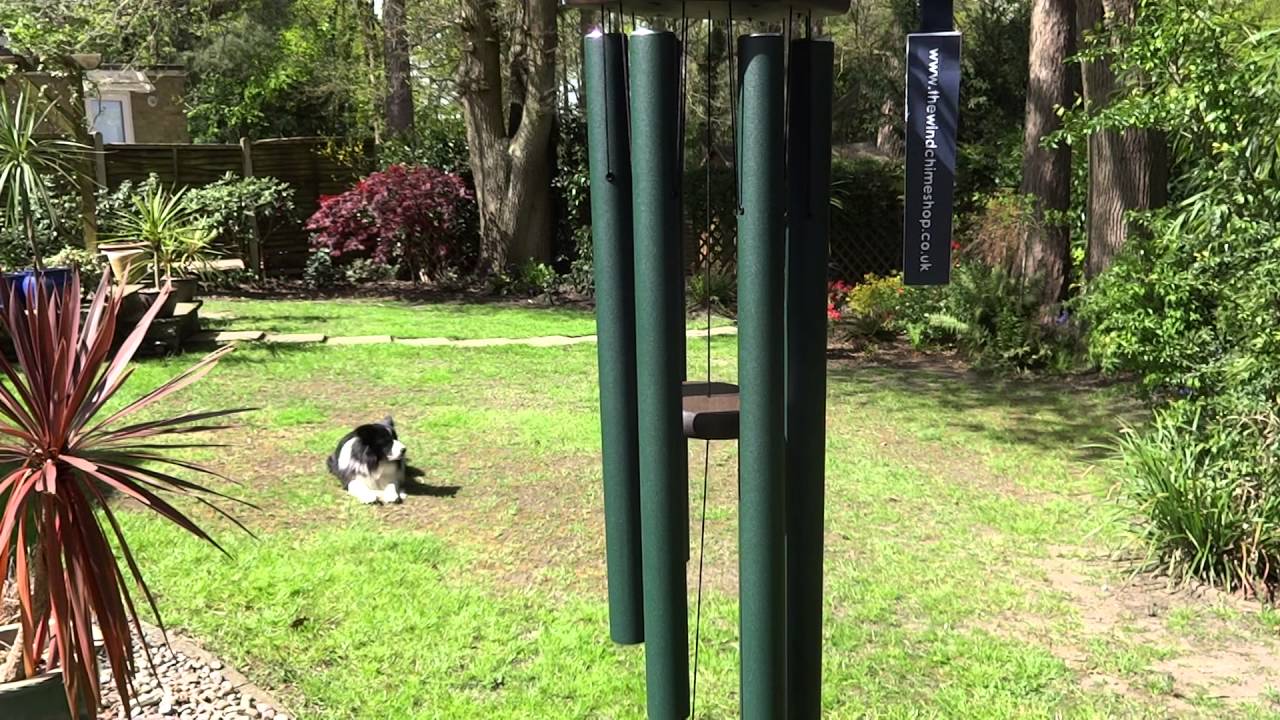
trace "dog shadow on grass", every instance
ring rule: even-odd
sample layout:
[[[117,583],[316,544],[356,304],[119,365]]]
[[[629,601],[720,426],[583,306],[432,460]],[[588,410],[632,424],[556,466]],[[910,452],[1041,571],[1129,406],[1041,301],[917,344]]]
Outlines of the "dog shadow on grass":
[[[406,482],[402,489],[406,495],[417,496],[453,498],[460,492],[463,486],[455,485],[431,485],[422,481],[426,474],[420,469],[412,466],[407,466],[405,477]]]

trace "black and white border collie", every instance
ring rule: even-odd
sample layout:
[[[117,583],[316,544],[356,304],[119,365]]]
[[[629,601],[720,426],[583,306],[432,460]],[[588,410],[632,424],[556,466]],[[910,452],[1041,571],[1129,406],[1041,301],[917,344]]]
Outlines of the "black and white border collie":
[[[344,490],[363,503],[399,503],[405,498],[404,486],[406,479],[406,448],[399,440],[393,419],[389,416],[378,422],[359,426],[340,440],[334,452],[327,460],[328,469],[341,483]]]

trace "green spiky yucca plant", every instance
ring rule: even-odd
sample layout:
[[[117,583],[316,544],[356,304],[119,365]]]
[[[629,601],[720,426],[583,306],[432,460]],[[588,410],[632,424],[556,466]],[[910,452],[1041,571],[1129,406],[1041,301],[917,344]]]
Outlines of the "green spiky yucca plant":
[[[32,265],[37,270],[42,269],[43,263],[34,222],[34,209],[39,206],[51,220],[57,221],[55,203],[46,180],[60,180],[75,184],[77,175],[74,162],[77,155],[90,152],[90,148],[72,141],[48,135],[43,131],[56,105],[49,103],[42,110],[37,108],[24,90],[11,102],[5,93],[0,92],[0,196],[6,221],[13,225],[22,227],[32,254]]]
[[[116,213],[113,223],[117,229],[112,235],[113,240],[125,242],[138,242],[145,245],[151,257],[152,278],[155,289],[159,290],[165,280],[174,279],[174,269],[179,266],[207,264],[208,248],[214,233],[201,225],[195,209],[188,204],[185,188],[169,190],[157,184],[147,186],[142,193],[132,197],[132,203]]]
[[[7,664],[18,665],[16,677],[0,678],[0,682],[33,676],[42,670],[60,668],[70,708],[81,706],[96,716],[100,693],[94,626],[127,715],[135,669],[131,632],[141,633],[139,614],[129,588],[130,579],[142,591],[162,630],[158,610],[110,504],[111,495],[131,499],[220,549],[215,540],[164,497],[178,494],[207,506],[244,528],[208,499],[229,497],[178,476],[188,472],[227,480],[211,468],[171,456],[174,449],[210,446],[183,440],[193,434],[229,427],[220,420],[241,410],[200,411],[162,419],[128,420],[207,375],[230,348],[218,350],[162,385],[109,414],[104,411],[131,374],[130,365],[161,305],[156,303],[120,343],[115,338],[124,294],[107,272],[83,312],[78,273],[60,290],[36,282],[20,303],[17,287],[0,278],[0,296],[5,299],[0,325],[11,339],[16,363],[0,355],[0,560],[6,577],[14,576],[19,600],[21,641],[14,644]]]

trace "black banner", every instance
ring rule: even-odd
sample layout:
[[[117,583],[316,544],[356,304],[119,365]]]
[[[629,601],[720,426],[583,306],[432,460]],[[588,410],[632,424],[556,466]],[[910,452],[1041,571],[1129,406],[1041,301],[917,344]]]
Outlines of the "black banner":
[[[903,278],[906,285],[945,285],[950,279],[952,240],[952,221],[960,76],[961,36],[956,32],[908,34],[906,87],[906,175]]]

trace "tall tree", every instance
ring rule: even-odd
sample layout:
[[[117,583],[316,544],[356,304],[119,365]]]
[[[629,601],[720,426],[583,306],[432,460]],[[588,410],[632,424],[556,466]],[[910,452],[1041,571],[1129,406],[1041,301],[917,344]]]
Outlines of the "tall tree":
[[[510,45],[509,85],[504,104],[503,41],[498,29],[496,0],[462,0],[463,53],[459,64],[458,75],[480,220],[481,266],[494,271],[516,260],[549,260],[552,237],[551,160],[548,152],[556,107],[555,55],[557,43],[556,0],[524,0],[515,10]]]
[[[386,108],[386,129],[391,137],[405,137],[412,133],[414,122],[414,111],[409,39],[407,29],[405,0],[383,0],[384,53],[386,68],[387,89]]]
[[[1166,139],[1158,129],[1127,128],[1122,130],[1098,129],[1090,135],[1088,143],[1089,177],[1087,212],[1088,239],[1085,272],[1088,279],[1095,278],[1110,267],[1130,231],[1126,217],[1130,211],[1161,207],[1166,201],[1168,170]],[[1117,41],[1113,33],[1134,23],[1138,0],[1078,0],[1078,25],[1083,35],[1114,45]],[[1126,90],[1114,71],[1110,52],[1088,53],[1082,65],[1085,110],[1092,115],[1103,111]]]
[[[1023,243],[1016,269],[1024,279],[1040,281],[1042,307],[1048,308],[1062,299],[1067,289],[1070,270],[1070,233],[1065,216],[1071,197],[1071,148],[1066,143],[1048,148],[1043,141],[1062,126],[1059,109],[1071,106],[1078,87],[1078,74],[1068,60],[1075,48],[1075,9],[1073,0],[1032,0],[1028,85],[1027,90],[1021,192],[1031,202],[1030,216],[1024,224]]]

